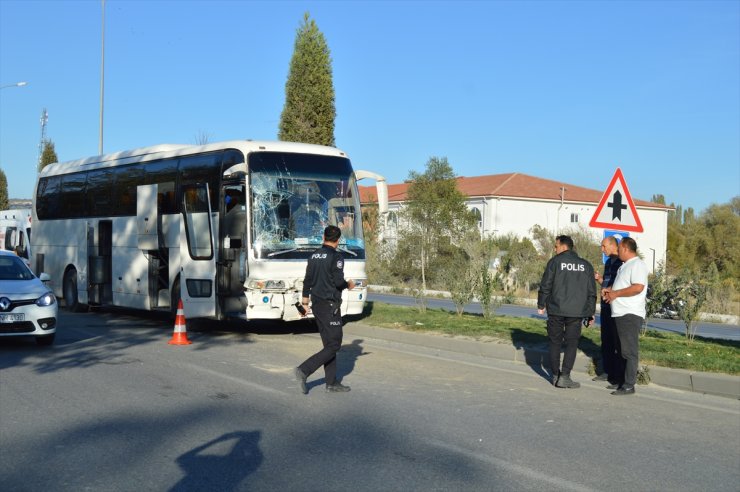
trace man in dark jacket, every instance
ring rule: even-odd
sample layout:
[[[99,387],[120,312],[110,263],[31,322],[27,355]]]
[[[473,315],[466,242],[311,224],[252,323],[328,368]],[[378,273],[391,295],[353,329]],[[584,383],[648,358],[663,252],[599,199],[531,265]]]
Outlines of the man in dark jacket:
[[[578,344],[581,334],[581,321],[588,319],[588,325],[592,324],[595,310],[596,292],[593,267],[589,262],[579,257],[573,250],[573,241],[569,236],[561,235],[556,238],[555,247],[556,255],[548,262],[541,281],[538,296],[538,313],[543,314],[547,311],[547,330],[550,341],[549,348],[553,385],[560,388],[579,388],[580,384],[571,380],[570,374],[575,362]],[[566,345],[561,371],[560,366],[560,354],[563,341]]]
[[[353,280],[345,281],[343,269],[344,257],[336,251],[342,231],[336,226],[325,227],[323,245],[313,252],[308,261],[302,292],[302,304],[304,309],[308,309],[310,294],[311,308],[316,320],[323,345],[323,349],[310,357],[294,370],[295,375],[301,386],[301,392],[308,394],[306,379],[320,367],[324,365],[326,388],[326,392],[346,392],[351,389],[336,380],[336,354],[342,346],[341,292],[346,288],[353,289],[355,285]]]
[[[616,329],[616,322],[612,316],[611,305],[602,299],[600,313],[602,364],[603,372],[595,377],[593,381],[607,381],[620,387],[624,381],[625,364],[621,354],[621,350]],[[601,243],[602,253],[607,257],[603,275],[595,272],[595,279],[601,285],[602,289],[612,287],[618,270],[622,263],[618,255],[618,242],[615,236],[606,236]]]

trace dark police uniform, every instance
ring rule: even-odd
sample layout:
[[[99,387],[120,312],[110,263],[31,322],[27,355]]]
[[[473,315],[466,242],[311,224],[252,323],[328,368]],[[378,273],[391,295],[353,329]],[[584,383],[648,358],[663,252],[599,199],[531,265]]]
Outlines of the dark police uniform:
[[[601,343],[603,370],[608,376],[609,383],[620,385],[624,383],[625,361],[621,356],[621,351],[616,328],[616,324],[611,312],[611,305],[601,300],[600,307]],[[604,288],[612,287],[618,270],[623,262],[615,255],[608,258],[604,266],[601,287]]]
[[[589,262],[581,258],[572,250],[565,250],[549,260],[542,278],[538,295],[538,309],[546,309],[548,315],[547,330],[550,340],[549,351],[554,384],[560,372],[569,377],[575,361],[578,343],[581,333],[581,323],[584,318],[593,317],[595,310],[596,292],[593,267]],[[566,345],[561,372],[560,367],[560,353],[564,341]]]
[[[336,249],[325,244],[312,254],[308,261],[303,287],[303,298],[310,297],[312,304],[312,311],[315,317],[324,348],[309,358],[298,367],[306,377],[316,371],[320,366],[324,365],[326,385],[330,386],[336,384],[336,354],[340,349],[342,341],[342,322],[340,308],[342,290],[348,287],[343,271],[344,263],[344,258]]]

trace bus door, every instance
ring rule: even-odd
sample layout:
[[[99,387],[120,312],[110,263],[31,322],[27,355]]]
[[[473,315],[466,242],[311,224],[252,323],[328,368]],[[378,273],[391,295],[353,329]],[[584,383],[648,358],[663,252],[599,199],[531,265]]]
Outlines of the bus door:
[[[211,213],[209,188],[206,183],[183,186],[182,223],[180,230],[180,296],[182,300],[185,317],[216,317],[216,291],[215,287],[216,267],[216,259],[212,218]]]
[[[246,227],[245,185],[243,180],[224,183],[222,190],[222,221],[219,230],[219,260],[217,264],[217,293],[219,297],[222,314],[233,317],[243,316],[247,307],[243,286],[246,278]]]

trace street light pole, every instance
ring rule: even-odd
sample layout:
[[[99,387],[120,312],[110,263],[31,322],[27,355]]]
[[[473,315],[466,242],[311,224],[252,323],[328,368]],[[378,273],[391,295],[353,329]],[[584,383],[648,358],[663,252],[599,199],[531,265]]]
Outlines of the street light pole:
[[[656,252],[654,248],[649,248],[652,252],[652,260],[653,265],[652,272],[655,273],[655,260]]]
[[[0,89],[3,89],[13,87],[22,87],[27,85],[27,82],[23,81],[12,84],[9,84],[1,86],[0,85]]]
[[[100,107],[99,130],[99,155],[103,155],[103,126],[104,104],[104,65],[105,61],[104,56],[104,47],[105,15],[105,0],[102,0],[102,18],[101,51],[101,66],[100,89]]]

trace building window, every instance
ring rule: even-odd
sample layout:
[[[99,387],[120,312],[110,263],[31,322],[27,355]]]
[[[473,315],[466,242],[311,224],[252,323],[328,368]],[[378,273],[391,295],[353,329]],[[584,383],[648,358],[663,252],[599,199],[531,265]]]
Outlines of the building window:
[[[396,213],[392,211],[388,213],[387,219],[387,223],[388,227],[394,230],[397,229],[398,225],[398,217]]]
[[[570,218],[570,222],[573,223],[578,223],[579,219],[579,217],[577,213],[571,213]]]
[[[477,225],[479,229],[482,227],[482,216],[481,212],[477,207],[473,207],[470,211],[471,213],[475,218],[477,222]]]

